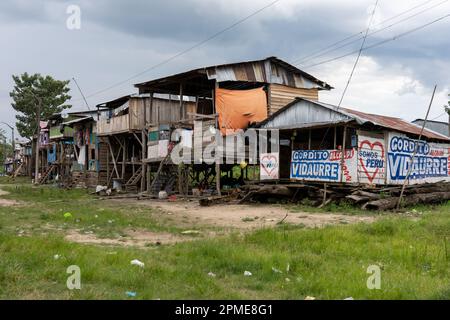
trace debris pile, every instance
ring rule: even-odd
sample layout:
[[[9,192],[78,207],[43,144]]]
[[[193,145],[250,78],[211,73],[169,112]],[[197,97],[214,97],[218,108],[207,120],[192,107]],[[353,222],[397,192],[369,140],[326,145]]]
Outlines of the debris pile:
[[[293,184],[266,184],[259,185],[255,184],[241,186],[241,188],[228,195],[220,196],[215,196],[199,199],[200,205],[205,206],[226,203],[253,203],[257,202],[264,203],[291,203],[306,202],[310,205],[320,207],[333,203],[340,203],[344,202],[370,210],[387,210],[396,209],[402,186],[380,186],[358,185],[326,184],[317,183]],[[430,204],[439,203],[450,200],[450,182],[438,182],[416,185],[409,185],[405,187],[403,196],[401,206],[410,206],[420,204]]]

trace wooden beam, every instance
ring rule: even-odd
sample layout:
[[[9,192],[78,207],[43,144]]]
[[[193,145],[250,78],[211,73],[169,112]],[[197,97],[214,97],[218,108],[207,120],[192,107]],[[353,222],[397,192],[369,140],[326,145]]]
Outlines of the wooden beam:
[[[110,169],[109,162],[110,152],[108,148],[106,151],[107,155],[106,153],[106,161],[107,173],[107,177],[106,182],[107,182],[106,186],[109,187],[110,177]],[[112,177],[112,172],[111,175]]]
[[[141,146],[142,149],[144,146],[141,140],[136,134],[134,131],[133,134],[134,136]],[[145,137],[141,137],[142,139]]]
[[[220,197],[221,195],[221,187],[220,185],[221,171],[220,165],[217,158],[216,157],[216,162],[215,166],[216,170],[216,187],[217,193]],[[212,99],[213,107],[213,111],[215,115],[216,112],[216,105],[215,100],[216,96],[216,92],[219,87],[219,85],[217,81],[215,83],[215,87],[212,92],[213,101]],[[220,133],[220,130],[218,120],[218,118],[216,118],[216,130],[219,130]],[[216,145],[218,142],[219,141],[216,141]]]
[[[333,147],[334,151],[336,149],[337,141],[337,126],[334,126],[334,138]]]
[[[141,142],[142,150],[142,154],[141,152],[142,159],[141,161],[142,165],[142,169],[141,186],[141,192],[144,192],[146,189],[146,185],[145,183],[147,174],[146,173],[146,165],[144,161],[146,158],[146,142],[147,132],[145,128],[141,131],[142,144]]]
[[[344,126],[343,135],[343,141],[341,149],[342,154],[341,155],[341,182],[344,182],[343,176],[345,160],[345,150],[346,140],[347,126]]]
[[[311,150],[311,131],[313,130],[309,129],[308,132],[308,150]]]
[[[184,114],[183,111],[183,85],[184,84],[180,83],[179,92],[179,102],[180,108],[179,113],[180,111],[180,115],[179,119],[183,119]]]
[[[127,141],[125,137],[123,139],[123,144],[122,161],[122,172],[121,179],[125,179],[126,167],[126,153]]]
[[[199,114],[200,113],[187,112],[188,117],[189,116],[192,116],[202,118],[211,119],[215,120],[218,116],[218,114],[209,115]],[[188,118],[187,120],[189,120]]]
[[[110,152],[112,157],[113,163],[114,168],[116,172],[118,178],[120,177],[117,167],[117,165],[113,150],[112,151],[112,147],[108,136],[107,139],[107,143],[109,147]],[[112,175],[111,176],[112,178]]]

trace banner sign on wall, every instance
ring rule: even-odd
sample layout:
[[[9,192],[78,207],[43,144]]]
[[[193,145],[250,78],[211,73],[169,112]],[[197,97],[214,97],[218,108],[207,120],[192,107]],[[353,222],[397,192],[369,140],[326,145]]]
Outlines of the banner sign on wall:
[[[389,133],[389,140],[388,162],[389,170],[388,183],[396,184],[403,183],[412,165],[409,180],[412,183],[419,183],[440,181],[449,178],[449,145],[432,143],[421,141],[411,139],[403,135],[395,133]],[[413,161],[411,159],[417,146],[417,151]]]
[[[345,150],[345,160],[341,168],[342,154],[340,150],[298,150],[292,152],[290,179],[300,180],[342,182],[356,182],[366,184],[402,184],[407,176],[410,166],[411,170],[408,183],[429,183],[441,181],[450,181],[450,144],[433,143],[411,139],[400,133],[390,132],[385,136],[378,134],[361,131],[358,135],[358,148]],[[417,152],[413,162],[411,158],[417,145]]]
[[[386,168],[385,159],[385,147],[384,138],[375,138],[371,136],[360,134],[358,137],[358,181],[362,183],[375,184],[385,184],[385,179]]]
[[[268,180],[279,179],[279,153],[262,153],[260,156],[260,179],[263,180]]]
[[[353,149],[345,150],[344,161],[342,166],[342,152],[339,150],[304,150],[292,151],[291,171],[290,175],[291,179],[320,181],[341,182],[341,173],[343,174],[342,181],[345,182],[355,182],[357,178],[356,173],[355,151]]]

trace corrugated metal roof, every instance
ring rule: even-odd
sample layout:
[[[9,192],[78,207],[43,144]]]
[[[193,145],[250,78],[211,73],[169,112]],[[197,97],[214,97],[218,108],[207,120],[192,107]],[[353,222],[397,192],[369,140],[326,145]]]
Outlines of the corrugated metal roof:
[[[399,118],[366,113],[343,107],[339,108],[333,105],[303,98],[297,98],[296,100],[279,110],[266,120],[259,124],[260,127],[269,122],[274,122],[274,118],[279,117],[289,109],[295,107],[299,102],[304,101],[332,110],[345,116],[349,117],[355,121],[360,125],[368,124],[368,123],[392,130],[416,135],[420,135],[421,127],[403,120]],[[450,141],[450,139],[446,136],[425,128],[423,131],[422,135],[430,139],[434,139]],[[330,124],[335,123],[338,118],[328,115]],[[300,124],[302,124],[301,118],[296,120]],[[311,127],[315,124],[314,122],[310,123]],[[279,123],[280,128],[284,126]],[[294,127],[291,124],[290,127]]]
[[[81,122],[89,120],[93,120],[93,118],[91,117],[82,117],[84,118],[79,118],[75,119],[65,122],[61,123],[64,125],[68,125]]]
[[[435,121],[431,120],[427,120],[425,127],[428,129],[450,137],[449,124],[448,122]],[[421,126],[423,125],[424,121],[423,119],[417,119],[411,122],[415,124]]]
[[[282,60],[275,57],[269,57],[261,60],[256,60],[210,66],[195,69],[185,72],[141,83],[135,84],[135,87],[141,87],[161,85],[196,77],[194,76],[206,75],[209,80],[215,79],[219,82],[230,81],[241,81],[271,83],[277,83],[295,87],[303,87],[307,88],[313,86],[328,90],[333,88],[325,82],[318,79],[313,76]]]

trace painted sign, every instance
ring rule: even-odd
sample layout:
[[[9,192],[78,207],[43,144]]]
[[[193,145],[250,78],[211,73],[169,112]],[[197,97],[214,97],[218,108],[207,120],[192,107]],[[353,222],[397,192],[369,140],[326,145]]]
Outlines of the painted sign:
[[[403,135],[395,133],[390,133],[388,141],[389,150],[388,151],[388,183],[393,184],[402,184],[411,168],[409,183],[414,183],[435,182],[443,180],[450,181],[449,168],[449,144],[443,144],[431,143],[411,139]],[[412,157],[416,148],[418,149],[412,162]]]
[[[375,138],[371,136],[360,134],[358,137],[358,179],[360,183],[377,184],[385,184],[386,165],[385,156],[386,156],[384,139],[379,138]]]
[[[347,149],[344,154],[344,161],[342,161],[342,152],[339,150],[301,150],[293,151],[292,155],[290,175],[291,179],[316,181],[345,182],[357,182],[356,165],[356,157],[354,149]]]
[[[268,180],[279,179],[279,153],[262,153],[260,156],[260,179],[263,180]]]

